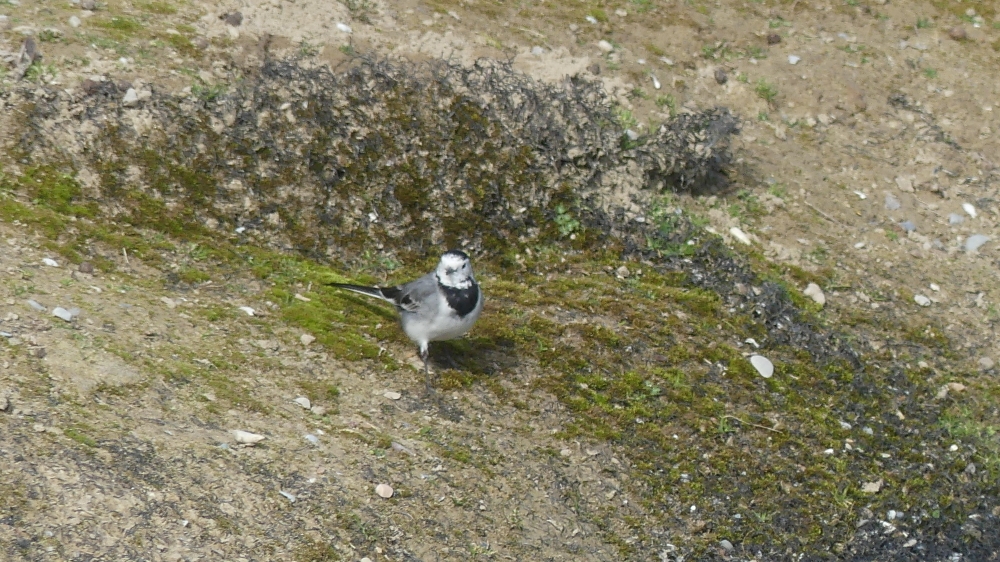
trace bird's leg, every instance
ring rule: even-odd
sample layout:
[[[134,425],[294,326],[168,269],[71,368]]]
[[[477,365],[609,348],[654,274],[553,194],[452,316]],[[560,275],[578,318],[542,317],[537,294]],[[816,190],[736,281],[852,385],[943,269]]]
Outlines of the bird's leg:
[[[429,347],[423,346],[420,350],[420,357],[423,362],[425,370],[425,384],[426,392],[429,396],[432,392],[430,382],[430,376],[428,360],[429,360]]]

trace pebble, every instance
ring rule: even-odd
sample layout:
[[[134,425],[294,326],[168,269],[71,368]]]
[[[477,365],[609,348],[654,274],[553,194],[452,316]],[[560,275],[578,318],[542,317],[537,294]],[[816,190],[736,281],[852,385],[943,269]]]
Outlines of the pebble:
[[[255,314],[255,310],[252,308],[247,306],[243,306],[238,309],[244,311],[247,315],[252,316],[256,315]]]
[[[768,45],[775,45],[781,43],[782,39],[780,34],[776,33],[771,33],[767,35],[767,41]]]
[[[315,337],[309,334],[302,334],[300,337],[300,341],[302,344],[307,346],[314,342],[316,339]]]
[[[46,265],[52,267],[59,267],[59,265],[57,261],[53,259],[47,257],[42,259],[42,262]]]
[[[674,61],[672,59],[665,57],[661,57],[659,60],[663,63],[668,66],[672,66],[674,65]]]
[[[953,225],[952,226],[960,224],[965,221],[962,215],[956,213],[952,213],[948,215],[948,219],[949,225]]]
[[[825,295],[820,287],[815,283],[810,283],[803,292],[804,295],[809,297],[822,307],[825,306],[826,300]]]
[[[392,497],[394,492],[393,488],[387,484],[380,484],[376,486],[375,491],[380,497],[387,499]]]
[[[47,308],[34,300],[30,299],[25,302],[30,306],[30,307],[37,311],[45,311],[46,309]]]
[[[576,24],[570,24],[569,28],[571,32],[576,32],[579,30],[579,26]]]
[[[902,176],[898,176],[894,180],[897,186],[901,191],[910,193],[914,192],[913,183],[911,178]]]
[[[96,0],[82,0],[80,5],[83,10],[94,11],[97,9]]]
[[[934,283],[931,283],[929,286],[930,289],[936,292],[940,291],[940,286]]]
[[[994,362],[991,357],[984,356],[979,359],[978,362],[980,366],[983,370],[988,370],[994,368]]]
[[[794,65],[801,61],[801,57],[794,55],[788,55],[788,60],[789,64]]]
[[[654,88],[655,89],[657,90],[661,89],[661,84],[655,75],[650,75]]]
[[[231,26],[236,27],[241,26],[243,19],[243,14],[237,10],[236,12],[228,13],[220,17],[225,23]]]
[[[927,297],[923,295],[914,295],[914,301],[919,305],[923,307],[927,307],[931,305],[931,300]]]
[[[629,139],[629,140],[634,141],[638,140],[639,136],[639,134],[635,131],[631,129],[626,129],[625,134]]]
[[[307,434],[303,437],[312,444],[315,445],[319,445],[319,438],[312,434]]]
[[[949,37],[956,41],[963,41],[968,38],[967,33],[963,26],[954,26],[949,31]]]
[[[916,226],[911,220],[907,220],[900,223],[900,226],[907,232],[912,232],[916,230]]]
[[[963,209],[970,217],[975,218],[977,217],[977,211],[975,207],[970,203],[965,203],[961,204]]]
[[[859,191],[854,191],[855,194],[858,195],[859,199],[863,200],[867,199],[867,195],[863,192]]]
[[[878,493],[883,485],[884,481],[882,479],[872,482],[864,483],[862,487],[862,491],[866,493]]]
[[[730,551],[734,549],[733,545],[730,541],[723,539],[724,540],[720,541],[720,546],[727,551]]]
[[[283,491],[279,491],[280,494],[291,502],[294,503],[296,500],[296,496],[290,493]]]
[[[62,307],[57,307],[53,309],[52,314],[57,317],[67,322],[71,322],[75,317],[79,315],[80,311],[78,308],[73,308],[68,310]]]
[[[337,29],[344,33],[350,34],[353,32],[352,31],[351,27],[343,23],[338,22],[336,25]]]
[[[976,234],[968,238],[965,243],[965,250],[968,252],[972,252],[977,250],[987,242],[991,239],[989,237],[981,234]]]
[[[531,49],[531,53],[536,56],[540,56],[544,54],[545,53],[545,49],[539,46],[535,46]]]
[[[885,199],[885,209],[892,211],[897,210],[901,208],[901,202],[894,196],[890,194],[886,194]]]
[[[393,391],[386,391],[383,395],[384,397],[389,399],[392,400],[397,400],[401,399],[401,393]]]
[[[311,408],[311,404],[310,400],[306,397],[302,396],[303,397],[298,397],[293,401],[307,410]]]
[[[719,68],[715,70],[714,77],[717,83],[721,85],[725,84],[728,80],[728,75],[723,69]]]
[[[743,231],[737,227],[733,227],[728,231],[733,237],[742,243],[746,245],[750,245],[751,241],[747,235]]]
[[[241,430],[231,430],[236,442],[247,445],[254,445],[266,438],[265,436]]]
[[[324,416],[327,411],[325,407],[317,405],[313,405],[310,411],[314,414],[320,416]]]
[[[78,16],[71,16],[69,19],[69,25],[74,28],[78,28],[81,24],[82,23]]]
[[[586,21],[592,24],[598,24],[598,20],[593,16],[589,15],[585,17]]]
[[[751,355],[750,361],[753,366],[763,378],[771,378],[774,371],[774,367],[771,361],[764,357],[759,355]]]
[[[609,52],[613,51],[614,47],[606,40],[602,40],[597,43],[599,49],[605,52]]]
[[[95,270],[93,264],[87,261],[84,261],[79,264],[78,268],[79,272],[89,274],[93,274]]]
[[[137,91],[133,88],[129,88],[126,93],[122,100],[123,106],[128,107],[132,107],[138,104],[139,98]]]
[[[621,9],[617,9],[615,12],[616,15],[620,17],[627,17],[628,14],[626,10]]]

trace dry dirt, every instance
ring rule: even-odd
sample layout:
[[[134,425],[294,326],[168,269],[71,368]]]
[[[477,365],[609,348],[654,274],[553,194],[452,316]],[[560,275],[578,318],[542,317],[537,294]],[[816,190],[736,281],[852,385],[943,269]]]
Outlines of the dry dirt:
[[[67,264],[45,265],[44,239],[21,224],[0,223],[0,330],[14,335],[1,351],[0,394],[9,406],[0,416],[0,558],[34,560],[471,560],[615,560],[619,557],[567,497],[628,516],[630,498],[621,490],[630,468],[606,445],[556,439],[567,415],[554,399],[539,395],[529,410],[511,407],[478,386],[446,394],[441,407],[422,396],[420,375],[392,381],[364,364],[340,364],[271,315],[260,284],[249,275],[187,292],[164,291],[158,272],[118,255],[116,274],[83,274]],[[468,65],[478,57],[508,57],[523,72],[551,82],[576,73],[596,74],[636,117],[636,128],[668,118],[671,111],[724,105],[743,118],[732,192],[714,197],[684,197],[683,205],[706,217],[723,237],[737,226],[771,259],[830,274],[825,312],[832,321],[863,314],[903,326],[939,325],[964,348],[954,366],[992,380],[1000,353],[997,342],[998,134],[1000,130],[1000,25],[995,2],[766,1],[466,2],[273,0],[268,2],[99,3],[91,16],[71,4],[25,0],[0,5],[10,24],[0,34],[0,48],[15,54],[24,36],[55,28],[64,37],[39,42],[47,67],[37,79],[67,89],[96,74],[171,89],[216,83],[215,67],[259,61],[268,35],[273,53],[316,48],[333,65],[345,59],[350,50],[416,59],[443,57]],[[85,35],[110,14],[143,14],[147,35],[122,37],[117,47]],[[254,388],[253,407],[218,412],[216,394],[237,392],[243,385]],[[241,380],[213,385],[211,371],[226,362],[241,364]],[[196,311],[242,306],[259,311],[211,322]],[[373,492],[378,483],[392,483],[398,496],[420,501],[387,503]],[[235,444],[234,428],[266,435],[254,448]],[[82,309],[72,324],[50,315],[55,306]],[[975,233],[991,237],[978,251],[965,251],[964,240]],[[169,48],[179,28],[196,50]],[[292,401],[304,394],[326,412],[313,413]],[[0,142],[12,128],[16,114],[0,115]],[[481,460],[473,466],[448,457],[453,448]],[[166,373],[200,382],[180,387],[164,382]],[[399,344],[386,351],[413,362],[412,350]],[[227,25],[219,15],[240,11],[240,26]],[[913,301],[917,294],[931,299],[926,308]],[[25,301],[32,298],[48,310],[33,310]],[[673,555],[664,538],[663,561]],[[17,511],[16,525],[2,519]]]

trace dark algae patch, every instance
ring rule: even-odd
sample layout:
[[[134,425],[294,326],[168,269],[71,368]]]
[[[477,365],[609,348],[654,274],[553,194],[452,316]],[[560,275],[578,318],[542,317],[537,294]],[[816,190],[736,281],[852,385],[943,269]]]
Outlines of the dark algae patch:
[[[143,108],[157,126],[138,132],[112,95],[36,99],[22,139],[23,165],[18,175],[4,176],[4,220],[18,217],[78,257],[95,251],[82,240],[118,247],[131,243],[137,258],[157,267],[183,253],[184,267],[165,275],[165,283],[193,285],[247,270],[262,282],[282,321],[308,331],[335,357],[410,376],[410,371],[380,351],[381,343],[408,345],[389,308],[328,289],[325,282],[390,283],[410,279],[431,267],[443,246],[469,249],[489,298],[486,312],[469,338],[432,347],[441,389],[451,392],[481,385],[501,400],[531,411],[553,396],[564,418],[560,435],[569,442],[606,443],[616,452],[601,476],[621,483],[621,495],[576,505],[621,560],[898,560],[989,559],[998,550],[998,454],[991,388],[978,389],[984,398],[960,402],[939,394],[942,384],[971,380],[934,359],[953,355],[953,345],[938,327],[885,325],[875,316],[842,330],[794,289],[807,274],[775,268],[756,254],[733,250],[677,205],[673,192],[701,193],[727,189],[728,141],[737,120],[724,109],[681,115],[633,141],[625,135],[621,112],[595,84],[577,78],[546,86],[514,73],[508,65],[483,61],[467,68],[438,63],[415,65],[359,58],[333,72],[308,60],[270,60],[257,70],[235,73],[231,88],[208,95],[173,96],[155,93]],[[77,131],[79,150],[54,147],[39,132],[72,103],[103,126]],[[487,474],[490,464],[470,447],[431,436],[441,455]],[[773,378],[762,378],[748,361],[752,353],[765,355],[776,365]],[[303,385],[313,395],[336,396],[336,388]],[[219,381],[215,392],[223,398],[239,390]],[[576,502],[572,485],[551,492]],[[392,444],[375,437],[370,444],[382,451]],[[719,549],[722,539],[736,546],[731,553]],[[308,556],[328,556],[318,543]]]

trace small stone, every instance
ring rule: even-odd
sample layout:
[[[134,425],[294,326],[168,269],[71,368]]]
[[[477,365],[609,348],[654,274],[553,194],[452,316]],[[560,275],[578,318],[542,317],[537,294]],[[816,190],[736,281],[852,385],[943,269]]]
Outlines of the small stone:
[[[886,194],[885,199],[885,208],[890,211],[897,210],[901,208],[901,202],[894,196],[890,194]]]
[[[721,68],[717,68],[714,73],[714,77],[717,83],[721,85],[725,84],[728,80],[728,76],[726,72]]]
[[[81,23],[82,23],[79,17],[78,17],[74,15],[69,18],[69,24],[71,27],[76,28],[80,27]]]
[[[574,23],[575,24],[570,24],[569,27],[570,31],[575,33],[576,32],[579,30],[579,26],[578,25]]]
[[[232,433],[235,439],[238,443],[252,446],[266,438],[265,436],[240,430],[233,430]]]
[[[994,366],[994,361],[989,356],[984,356],[979,359],[978,362],[982,370],[991,370]]]
[[[454,11],[448,11],[447,14],[451,17],[457,21],[461,21],[461,19],[459,15]]]
[[[789,64],[794,65],[801,61],[801,57],[800,57],[796,55],[790,55],[792,54],[788,55],[788,60]]]
[[[907,220],[900,223],[900,225],[907,233],[916,231],[917,227],[912,221]]]
[[[616,15],[620,17],[627,17],[628,14],[626,10],[621,9],[617,9],[615,12]]]
[[[67,322],[71,322],[79,313],[79,309],[72,309],[68,310],[62,307],[57,307],[52,310],[52,315],[57,317]]]
[[[322,416],[326,414],[327,410],[325,407],[317,405],[313,405],[310,409],[310,411],[314,414],[318,416]]]
[[[94,11],[97,9],[96,0],[82,0],[80,5],[83,10]]]
[[[931,300],[927,297],[923,295],[914,295],[914,301],[919,305],[923,307],[927,307],[931,305]]]
[[[751,241],[747,235],[743,231],[737,227],[733,227],[728,231],[735,239],[742,243],[746,245],[750,245]]]
[[[387,484],[380,484],[376,486],[375,491],[380,497],[387,499],[392,497],[394,492],[393,488]]]
[[[872,482],[864,483],[862,487],[862,491],[866,493],[878,493],[881,489],[883,485],[883,480],[879,479],[878,481]]]
[[[59,265],[57,261],[53,259],[47,257],[42,259],[42,262],[46,265],[52,267],[59,267]]]
[[[300,337],[300,341],[303,345],[307,346],[314,342],[316,339],[315,337],[309,334],[302,334]]]
[[[25,302],[29,305],[28,306],[37,311],[45,311],[46,309],[47,308],[34,300],[30,299]]]
[[[968,252],[973,252],[977,250],[987,242],[991,239],[989,237],[981,234],[976,234],[968,238],[965,243],[965,250]]]
[[[602,51],[608,53],[613,52],[614,48],[607,40],[602,40],[597,43],[598,48]]]
[[[279,491],[280,496],[281,495],[293,503],[296,501],[296,496],[290,493],[283,491]]]
[[[774,368],[773,363],[766,358],[760,355],[751,355],[750,361],[752,365],[763,378],[770,378],[773,376]]]
[[[238,27],[242,24],[243,16],[240,11],[235,12],[223,14],[220,18],[227,24],[234,27]]]
[[[724,550],[728,551],[732,551],[734,549],[734,545],[729,541],[724,539],[720,541],[720,545]]]
[[[319,445],[319,438],[314,435],[310,434],[307,434],[303,437],[312,444],[315,445]]]
[[[308,398],[303,396],[304,397],[297,397],[294,402],[307,410],[311,408],[311,402]]]
[[[967,31],[961,26],[955,26],[950,29],[948,33],[950,38],[956,41],[964,41],[968,39]]]
[[[126,107],[132,107],[138,104],[139,99],[137,91],[133,88],[129,88],[126,93],[122,100],[122,104]]]
[[[911,178],[902,176],[895,177],[895,182],[897,186],[901,191],[905,192],[912,193],[914,190]]]
[[[616,276],[620,278],[628,278],[631,273],[626,266],[623,265],[616,269]]]
[[[775,45],[781,43],[782,39],[780,34],[776,33],[771,33],[767,35],[767,41],[768,45]]]
[[[178,303],[173,299],[165,296],[160,298],[160,301],[164,303],[169,309],[173,309],[177,307]]]
[[[936,399],[943,399],[947,397],[948,393],[952,391],[957,392],[963,392],[966,388],[964,384],[956,382],[950,382],[943,385],[939,389],[936,395]]]
[[[255,310],[252,308],[247,306],[243,306],[238,309],[244,311],[247,315],[251,316],[255,316]]]
[[[563,457],[570,457],[572,454],[572,450],[568,448],[565,448],[560,450],[560,455]]]
[[[345,24],[341,23],[338,22],[336,25],[337,29],[344,33],[349,34],[353,33],[351,27]]]
[[[651,74],[650,76],[654,87],[654,89],[659,90],[662,86],[660,82],[656,76]]]
[[[963,216],[959,214],[955,213],[950,213],[948,216],[949,225],[954,226],[960,224],[965,220]]]
[[[534,46],[531,50],[532,55],[536,56],[540,56],[544,54],[545,53],[545,49],[539,46]]]
[[[593,24],[597,24],[599,22],[598,21],[594,16],[588,15],[586,17],[585,15],[585,20],[589,23]]]
[[[970,217],[975,218],[977,217],[977,211],[975,207],[970,203],[965,203],[961,204],[963,209]]]
[[[93,264],[88,261],[84,261],[79,264],[78,269],[81,273],[93,274],[95,270]]]
[[[809,297],[822,307],[825,306],[826,298],[825,300],[825,295],[822,290],[818,285],[814,283],[810,283],[807,287],[803,292],[804,295]]]
[[[387,391],[383,393],[384,397],[389,399],[392,400],[397,400],[401,399],[401,393],[394,391]]]

